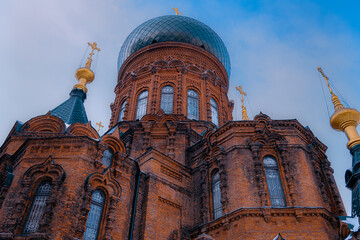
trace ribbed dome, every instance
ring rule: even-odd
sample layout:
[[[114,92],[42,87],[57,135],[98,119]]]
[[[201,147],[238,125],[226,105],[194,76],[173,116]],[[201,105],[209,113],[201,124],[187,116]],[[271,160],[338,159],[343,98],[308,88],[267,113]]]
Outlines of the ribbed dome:
[[[201,22],[189,17],[186,17],[178,15],[169,15],[167,16],[163,16],[151,19],[145,22],[132,31],[125,41],[121,48],[118,59],[118,71],[119,71],[124,61],[133,53],[145,47],[155,43],[172,41],[188,43],[203,48],[214,55],[224,66],[229,77],[230,74],[230,61],[228,52],[221,38],[209,27]]]

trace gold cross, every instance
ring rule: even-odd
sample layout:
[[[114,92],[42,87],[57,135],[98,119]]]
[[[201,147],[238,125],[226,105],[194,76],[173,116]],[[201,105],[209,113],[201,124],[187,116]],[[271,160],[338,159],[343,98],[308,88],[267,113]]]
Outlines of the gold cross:
[[[179,15],[177,14],[182,15],[178,10],[178,8],[173,8],[173,7],[171,8],[175,11],[176,15]]]
[[[100,128],[104,127],[101,123],[101,121],[95,124],[99,126],[99,127],[97,131],[98,133],[100,130]]]
[[[330,86],[328,81],[329,79],[328,78],[323,72],[321,68],[322,67],[318,67],[317,69],[321,74],[325,80],[328,87],[332,96],[334,95],[334,94]]]
[[[243,96],[247,96],[247,95],[243,90],[240,84],[238,87],[235,88],[240,92],[241,96],[241,100],[243,104],[244,103],[244,99]]]
[[[88,42],[88,45],[92,47],[91,53],[90,53],[88,58],[87,59],[86,67],[89,69],[90,69],[91,63],[93,60],[92,61],[92,57],[94,54],[94,50],[96,50],[100,51],[101,50],[97,47],[97,43],[95,42],[91,44],[92,43]]]
[[[242,96],[247,96],[247,95],[243,90],[240,84],[238,87],[235,88],[240,92],[241,96],[242,108],[242,120],[249,120],[249,117],[248,119],[246,108],[244,104],[244,97]]]

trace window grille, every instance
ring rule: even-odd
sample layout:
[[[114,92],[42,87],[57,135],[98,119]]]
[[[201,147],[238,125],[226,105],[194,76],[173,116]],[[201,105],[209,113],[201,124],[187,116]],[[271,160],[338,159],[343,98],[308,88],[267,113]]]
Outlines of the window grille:
[[[213,209],[214,219],[216,219],[222,216],[222,210],[221,197],[220,180],[220,176],[218,171],[217,171],[213,174],[212,179],[212,191],[213,205]]]
[[[36,233],[38,229],[40,220],[42,219],[43,214],[46,207],[46,202],[50,194],[51,189],[51,185],[50,182],[45,182],[41,183],[36,192],[31,208],[29,215],[23,230],[23,233]]]
[[[163,110],[165,114],[172,114],[173,112],[173,98],[174,90],[172,86],[166,86],[162,88],[161,103],[161,107]]]
[[[219,125],[218,110],[218,106],[216,101],[212,98],[210,100],[211,109],[212,121],[217,127]]]
[[[86,227],[83,239],[86,240],[96,240],[98,236],[99,228],[101,220],[104,204],[105,200],[105,196],[103,192],[100,190],[95,190],[92,196],[91,205],[90,204],[90,209],[86,223]]]
[[[196,91],[192,90],[188,90],[187,107],[187,115],[188,119],[200,120],[199,119],[199,101],[198,94]]]
[[[286,207],[286,202],[282,184],[276,159],[270,156],[265,156],[263,159],[263,163],[264,165],[267,184],[271,201],[272,206],[275,207]]]
[[[137,109],[136,115],[136,119],[140,119],[146,114],[147,106],[148,95],[148,91],[144,91],[142,92],[141,92],[138,98]]]
[[[113,156],[113,152],[111,148],[106,149],[103,153],[102,162],[102,163],[108,167],[110,167],[112,162]]]
[[[119,122],[123,120],[125,113],[125,109],[127,101],[126,99],[121,105],[120,107],[119,116],[118,120]]]

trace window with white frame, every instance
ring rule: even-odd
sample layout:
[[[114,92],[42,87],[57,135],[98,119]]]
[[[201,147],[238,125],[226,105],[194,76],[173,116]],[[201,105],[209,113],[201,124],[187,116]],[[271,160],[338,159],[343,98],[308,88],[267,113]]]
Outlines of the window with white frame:
[[[173,112],[173,100],[174,90],[172,86],[166,86],[162,88],[161,95],[161,108],[164,112],[166,114],[172,114]]]
[[[286,207],[286,202],[283,188],[279,172],[277,161],[274,157],[270,156],[265,156],[263,159],[263,163],[265,171],[266,178],[271,204],[274,207]]]
[[[145,114],[146,116],[147,105],[148,95],[148,91],[144,91],[139,94],[137,104],[136,119],[141,119]]]
[[[187,118],[190,119],[199,120],[199,98],[198,93],[194,90],[188,90],[187,101]]]

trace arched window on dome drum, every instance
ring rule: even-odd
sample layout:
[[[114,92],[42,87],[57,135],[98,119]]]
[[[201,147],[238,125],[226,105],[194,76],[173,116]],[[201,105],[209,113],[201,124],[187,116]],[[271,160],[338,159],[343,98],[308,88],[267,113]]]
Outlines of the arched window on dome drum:
[[[103,153],[102,162],[105,166],[110,167],[112,163],[113,156],[113,152],[111,148],[107,148]]]
[[[283,188],[282,183],[280,177],[277,161],[274,157],[270,156],[265,156],[263,159],[263,163],[265,171],[266,178],[269,194],[271,201],[271,205],[274,207],[286,207],[286,202]]]
[[[118,121],[120,122],[121,120],[122,122],[125,114],[125,109],[127,101],[126,99],[121,105],[120,108]]]
[[[210,100],[211,109],[212,121],[217,127],[219,125],[218,110],[218,106],[216,101],[212,98]]]
[[[164,88],[163,86],[161,93],[162,91],[161,98],[161,108],[164,112],[166,114],[172,114],[173,112],[173,100],[174,90],[172,86],[165,86]]]
[[[50,194],[51,188],[51,184],[49,181],[45,181],[40,184],[35,194],[34,198],[29,215],[28,216],[26,223],[23,230],[23,233],[36,233],[38,229],[40,220],[42,219],[44,211],[46,207],[46,202]]]
[[[148,91],[144,91],[142,92],[141,92],[138,98],[137,104],[136,119],[141,119],[145,114],[146,116],[147,105],[148,95]]]
[[[212,193],[213,207],[213,211],[214,219],[216,219],[222,216],[222,209],[221,198],[220,179],[220,175],[218,171],[216,170],[212,175]]]
[[[98,237],[99,229],[105,201],[105,194],[100,190],[95,190],[92,196],[91,204],[86,223],[86,228],[85,230],[83,239],[86,240],[96,240]]]
[[[190,119],[199,120],[199,99],[198,94],[196,91],[192,90],[188,90],[187,105],[187,118]]]

